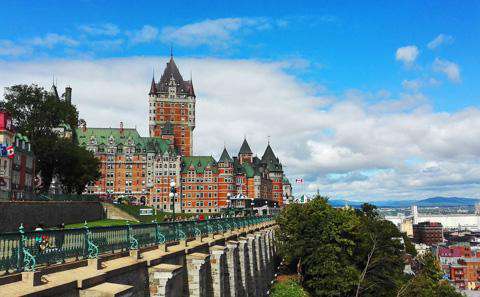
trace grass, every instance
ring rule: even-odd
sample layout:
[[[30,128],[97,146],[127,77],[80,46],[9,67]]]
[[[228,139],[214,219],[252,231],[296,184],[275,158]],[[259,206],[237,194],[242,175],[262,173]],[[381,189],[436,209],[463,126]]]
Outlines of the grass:
[[[122,204],[115,204],[115,206],[136,218],[142,222],[149,223],[156,219],[159,222],[164,221],[165,217],[172,216],[172,213],[159,211],[157,209],[157,215],[140,216],[139,214],[139,210],[142,209],[149,208],[153,209],[153,208],[145,206],[141,206]],[[197,215],[194,213],[176,213],[176,217],[188,218]],[[204,214],[205,217],[208,217],[209,214]]]
[[[304,290],[296,279],[285,279],[274,284],[271,290],[271,295],[269,296],[276,297],[309,297],[309,294]]]
[[[138,224],[138,222],[124,220],[112,219],[106,219],[102,220],[94,221],[90,222],[86,222],[88,227],[109,226],[122,226],[127,225],[127,222],[131,224]],[[84,227],[84,223],[76,223],[74,224],[69,224],[64,227],[66,228],[80,228]]]

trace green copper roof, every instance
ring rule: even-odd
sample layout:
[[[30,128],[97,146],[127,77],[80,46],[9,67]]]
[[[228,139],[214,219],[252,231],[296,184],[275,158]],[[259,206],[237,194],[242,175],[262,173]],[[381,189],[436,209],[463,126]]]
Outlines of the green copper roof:
[[[243,166],[247,178],[251,178],[254,177],[255,173],[255,171],[251,164],[245,162],[242,164],[242,168]]]
[[[191,156],[187,157],[182,157],[182,173],[187,173],[192,165],[195,169],[195,173],[204,173],[206,167],[210,166],[212,173],[218,173],[217,163],[216,163],[215,159],[211,156]]]
[[[141,137],[136,129],[128,128],[123,129],[123,133],[119,128],[88,128],[84,131],[81,127],[76,130],[77,139],[79,144],[84,146],[88,144],[91,138],[94,137],[98,145],[108,145],[110,137],[114,137],[114,143],[118,146],[125,146],[132,145],[139,149],[141,149],[145,152],[166,153],[164,152],[175,153],[177,152],[171,149],[168,140],[157,138],[145,137]]]
[[[223,162],[226,163],[231,162],[229,163],[233,162],[233,161],[228,152],[225,147],[224,149],[219,160],[219,162]]]
[[[242,154],[253,154],[251,149],[246,139],[245,138],[240,149],[239,154],[239,155]]]

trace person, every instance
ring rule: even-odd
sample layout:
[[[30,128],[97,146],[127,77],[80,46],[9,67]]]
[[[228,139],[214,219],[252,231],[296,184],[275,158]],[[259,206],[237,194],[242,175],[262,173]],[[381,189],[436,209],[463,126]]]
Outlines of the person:
[[[44,231],[44,227],[43,223],[39,223],[41,224],[38,224],[34,231],[37,232],[38,232],[35,237],[35,245],[38,251],[41,252],[43,251],[45,246],[44,243],[44,235],[40,232]]]

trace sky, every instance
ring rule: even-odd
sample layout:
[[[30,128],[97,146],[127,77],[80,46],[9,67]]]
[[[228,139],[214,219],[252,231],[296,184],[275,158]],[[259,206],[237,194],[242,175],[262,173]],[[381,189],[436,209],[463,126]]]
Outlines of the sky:
[[[0,89],[16,84],[37,84],[49,89],[54,78],[59,88],[72,86],[74,103],[89,127],[118,127],[120,120],[128,127],[136,127],[143,136],[147,134],[148,92],[153,72],[159,78],[169,58],[170,48],[185,80],[192,77],[197,97],[197,126],[194,132],[194,154],[219,156],[224,144],[231,154],[236,155],[245,135],[255,153],[262,155],[269,139],[274,150],[281,160],[297,194],[318,192],[331,198],[368,201],[398,199],[419,199],[435,196],[456,196],[480,198],[480,73],[480,1],[410,1],[377,3],[372,1],[190,1],[85,1],[1,1],[0,6]],[[297,177],[305,181],[304,185],[294,184]]]

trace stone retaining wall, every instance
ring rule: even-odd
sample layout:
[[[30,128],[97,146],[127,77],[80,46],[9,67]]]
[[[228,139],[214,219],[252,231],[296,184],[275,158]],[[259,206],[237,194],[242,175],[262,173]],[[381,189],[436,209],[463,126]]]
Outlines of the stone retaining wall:
[[[48,227],[53,227],[62,223],[69,224],[90,221],[100,220],[105,218],[104,209],[100,202],[78,201],[71,202],[57,201],[17,201],[13,202],[0,202],[0,232],[17,231],[22,222],[26,230],[30,230],[37,224],[42,223]]]

